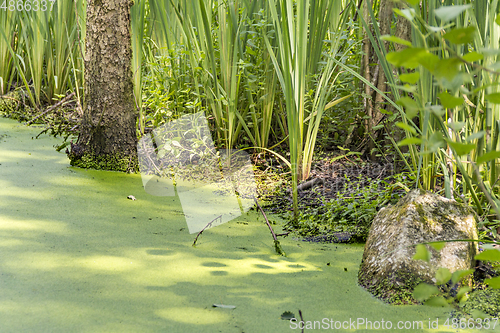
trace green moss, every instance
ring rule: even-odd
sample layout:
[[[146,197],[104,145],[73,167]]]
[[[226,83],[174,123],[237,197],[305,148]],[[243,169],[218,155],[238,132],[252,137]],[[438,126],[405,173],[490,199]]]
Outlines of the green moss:
[[[22,102],[23,100],[23,92],[20,90],[14,90],[3,96],[0,96],[0,113],[7,117],[17,120],[21,121],[25,121],[31,118],[31,113],[29,108],[25,108]]]
[[[387,303],[395,305],[420,304],[413,297],[413,290],[419,283],[427,282],[404,270],[399,270],[401,271],[394,272],[393,275],[381,281],[374,281],[374,277],[360,274],[359,279],[359,283],[368,290],[371,294]]]
[[[126,172],[138,172],[138,163],[137,158],[121,154],[117,154],[97,155],[92,152],[86,152],[81,156],[77,156],[71,153],[68,156],[70,160],[70,164],[73,166],[88,169],[104,170]]]
[[[498,317],[500,314],[500,289],[488,288],[484,290],[476,290],[470,295],[463,308],[464,312],[470,315],[473,310],[479,310],[493,317]]]

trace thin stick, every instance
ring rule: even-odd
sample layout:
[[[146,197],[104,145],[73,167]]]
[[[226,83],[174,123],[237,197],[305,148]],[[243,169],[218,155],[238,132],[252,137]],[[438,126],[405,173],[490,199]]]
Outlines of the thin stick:
[[[301,318],[301,322],[304,323],[305,323],[303,319],[302,313],[300,309],[298,310],[299,314],[300,318]],[[301,331],[303,333],[304,333],[304,326]]]
[[[266,223],[270,230],[274,240],[275,250],[277,253],[283,256],[285,256],[286,255],[284,251],[282,249],[278,240],[277,239],[276,235],[273,230],[272,227],[269,222],[265,213],[255,197],[253,197],[256,204],[259,209],[263,215],[265,219]]]
[[[257,206],[263,215],[268,226],[275,241],[276,243],[277,239],[276,234],[274,232],[271,225],[270,224],[265,213],[262,208],[259,204],[256,198],[254,196],[254,200]]]
[[[203,232],[206,228],[207,228],[216,220],[222,217],[222,215],[219,215],[219,216],[215,218],[211,221],[199,232],[195,238],[193,243],[192,246],[195,246],[196,243],[198,238]]]
[[[72,92],[71,94],[67,96],[62,100],[57,103],[40,114],[26,123],[26,125],[29,125],[36,120],[42,116],[52,111],[57,108],[68,100],[75,95],[75,92]]]

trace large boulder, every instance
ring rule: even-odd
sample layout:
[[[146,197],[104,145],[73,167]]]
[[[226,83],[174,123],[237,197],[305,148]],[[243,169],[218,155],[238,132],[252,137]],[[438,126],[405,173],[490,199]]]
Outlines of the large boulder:
[[[412,259],[416,251],[415,244],[433,241],[463,239],[477,239],[477,217],[472,209],[457,202],[423,190],[412,190],[394,206],[390,205],[380,210],[374,219],[366,243],[362,261],[358,276],[359,284],[365,288],[378,298],[393,304],[413,304],[418,302],[412,297],[413,288],[421,282],[433,284],[435,280],[435,273],[438,267],[445,267],[452,271],[470,269],[475,266],[474,257],[477,251],[477,243],[467,242],[448,242],[439,253],[427,244],[427,247],[432,254],[430,262]]]

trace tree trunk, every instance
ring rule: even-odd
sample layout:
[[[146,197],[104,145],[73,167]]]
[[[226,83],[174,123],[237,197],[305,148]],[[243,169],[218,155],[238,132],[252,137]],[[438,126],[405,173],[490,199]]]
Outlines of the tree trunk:
[[[138,114],[134,103],[131,61],[130,8],[132,4],[129,0],[89,0],[87,7],[85,66],[85,96],[84,113],[80,128],[80,134],[76,144],[72,144],[69,156],[72,165],[85,168],[89,168],[122,171],[137,171],[137,144],[136,123]]]
[[[385,102],[382,96],[365,84],[365,112],[366,116],[365,123],[365,128],[367,139],[367,144],[368,154],[372,160],[376,160],[376,154],[374,140],[378,140],[377,132],[372,129],[382,121],[384,114],[380,112],[380,109],[385,107]],[[374,51],[367,35],[370,31],[365,31],[364,45],[363,74],[365,79],[373,84],[379,90],[383,92],[387,92],[387,79],[378,59]],[[380,4],[378,20],[380,35],[387,35],[391,34],[392,13],[392,3],[388,0],[381,0]],[[365,20],[369,25],[370,21],[370,16],[368,12],[368,6],[372,6],[372,1],[368,0],[364,0],[364,12]],[[382,44],[387,51],[389,43],[384,41]],[[370,62],[378,64],[370,70]]]
[[[366,135],[368,138],[368,146],[369,152],[373,146],[372,140],[368,137],[372,132],[372,121],[373,105],[373,101],[371,97],[371,93],[372,89],[366,84],[364,84],[365,93],[364,100],[364,105],[366,117],[364,121],[365,131]],[[363,75],[365,79],[369,82],[371,82],[371,73],[370,69],[371,55],[371,45],[370,40],[368,36],[371,32],[365,29],[364,33],[363,46]],[[363,0],[363,13],[364,19],[368,27],[372,26],[371,25],[371,20],[370,15],[368,10],[368,6],[372,6],[371,0]]]
[[[391,35],[392,13],[392,2],[388,0],[381,0],[380,4],[379,17],[379,27],[381,35]],[[374,126],[378,124],[383,117],[383,114],[379,111],[385,101],[380,94],[376,93],[374,107],[374,113],[372,119],[372,125]],[[385,92],[387,91],[387,82],[385,74],[383,70],[380,65],[380,60],[378,60],[378,69],[379,74],[377,79],[376,86],[380,91]],[[383,45],[387,53],[388,51],[389,42],[385,41],[384,40]]]

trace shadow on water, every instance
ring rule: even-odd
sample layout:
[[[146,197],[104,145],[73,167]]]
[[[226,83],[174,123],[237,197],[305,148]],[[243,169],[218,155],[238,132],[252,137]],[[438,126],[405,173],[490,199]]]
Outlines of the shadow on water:
[[[220,226],[205,231],[198,240],[196,247],[192,247],[194,236],[189,234],[178,197],[155,197],[144,192],[140,176],[109,172],[81,170],[69,167],[66,156],[51,147],[59,141],[48,137],[32,140],[38,131],[6,119],[0,119],[0,290],[0,332],[301,332],[288,322],[279,318],[283,312],[290,311],[297,315],[300,308],[306,321],[320,321],[323,328],[328,323],[366,318],[372,321],[422,321],[426,329],[429,318],[439,317],[443,323],[447,313],[440,310],[418,306],[404,307],[390,307],[373,298],[357,285],[357,273],[363,250],[362,245],[311,244],[285,239],[281,241],[287,257],[277,256],[274,252],[272,239],[262,217],[252,212]],[[212,304],[235,305],[235,309],[217,308]],[[439,330],[403,330],[399,332],[435,332]],[[364,325],[351,331],[366,332]],[[137,201],[127,200],[128,195],[135,195]]]

